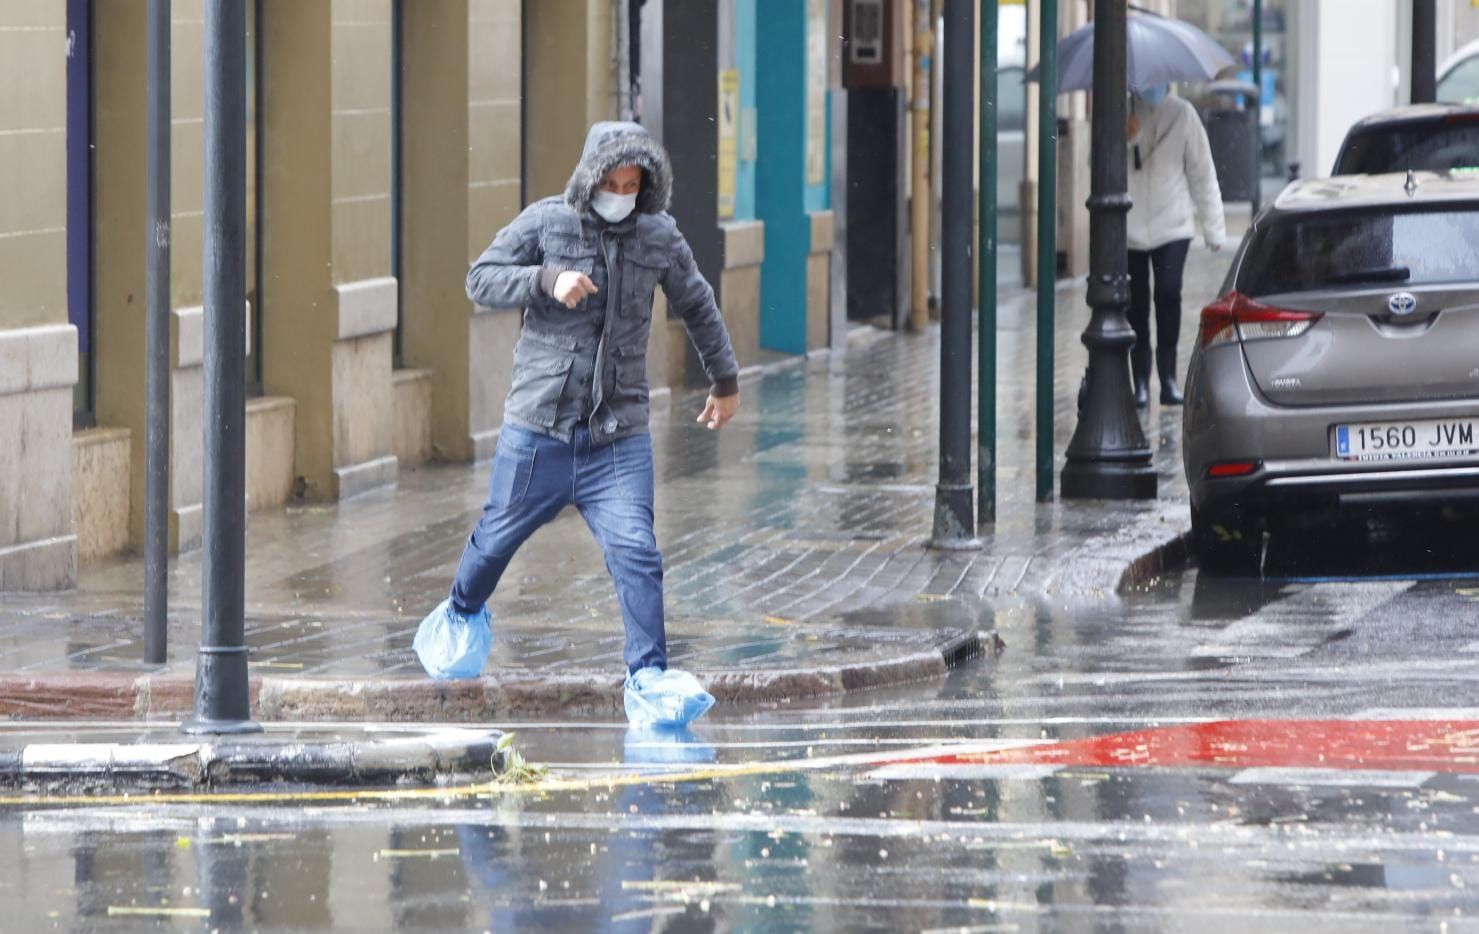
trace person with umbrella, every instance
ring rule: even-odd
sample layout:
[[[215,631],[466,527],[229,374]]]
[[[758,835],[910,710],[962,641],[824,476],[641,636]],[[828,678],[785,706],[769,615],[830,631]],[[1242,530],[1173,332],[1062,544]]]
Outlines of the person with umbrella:
[[[1185,261],[1198,224],[1210,249],[1221,249],[1225,234],[1222,202],[1207,135],[1192,105],[1168,93],[1171,81],[1209,80],[1236,63],[1230,54],[1204,32],[1181,20],[1135,10],[1126,17],[1127,86],[1133,90],[1127,130],[1129,195],[1132,201],[1127,226],[1132,295],[1127,316],[1138,338],[1131,356],[1137,407],[1148,407],[1152,343],[1149,318],[1153,299],[1156,312],[1156,351],[1162,404],[1181,405],[1182,395],[1177,378],[1177,343],[1180,329],[1182,280]],[[1061,39],[1055,48],[1059,67],[1058,93],[1092,88],[1094,23],[1090,24]],[[1034,66],[1026,80],[1037,81],[1041,70]]]
[[[1136,407],[1148,407],[1152,348],[1150,321],[1153,301],[1155,313],[1155,359],[1162,405],[1181,405],[1183,398],[1178,379],[1178,341],[1180,332],[1183,273],[1190,245],[1199,226],[1208,248],[1220,251],[1226,234],[1221,196],[1207,134],[1192,104],[1170,94],[1166,84],[1137,89],[1132,96],[1128,130],[1129,160],[1128,187],[1132,205],[1127,220],[1131,290],[1127,317],[1138,338],[1131,354]]]

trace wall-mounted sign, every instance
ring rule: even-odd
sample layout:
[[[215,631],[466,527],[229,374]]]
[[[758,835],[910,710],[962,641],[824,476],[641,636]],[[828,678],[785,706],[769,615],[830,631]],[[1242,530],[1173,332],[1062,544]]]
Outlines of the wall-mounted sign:
[[[740,74],[738,70],[730,69],[719,72],[717,173],[718,213],[719,219],[733,219],[736,212],[736,191],[739,148],[738,143],[741,114],[740,99]]]

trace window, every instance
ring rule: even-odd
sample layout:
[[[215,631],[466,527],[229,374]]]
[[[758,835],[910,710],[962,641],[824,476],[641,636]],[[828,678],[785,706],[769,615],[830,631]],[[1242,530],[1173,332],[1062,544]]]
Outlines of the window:
[[[1026,131],[1026,101],[1025,72],[1023,68],[1014,66],[999,69],[997,83],[998,131]]]
[[[1438,102],[1447,103],[1479,103],[1479,53],[1460,62],[1449,71],[1437,85],[1436,96]]]
[[[1399,287],[1469,281],[1479,277],[1479,256],[1470,245],[1479,241],[1479,210],[1434,209],[1395,212],[1341,211],[1289,217],[1279,220],[1250,243],[1240,276],[1240,291],[1253,297],[1348,285]]]
[[[1479,167],[1479,115],[1473,119],[1387,125],[1370,128],[1350,135],[1338,157],[1335,173],[1342,175],[1402,172],[1409,170],[1443,172],[1455,169]]]

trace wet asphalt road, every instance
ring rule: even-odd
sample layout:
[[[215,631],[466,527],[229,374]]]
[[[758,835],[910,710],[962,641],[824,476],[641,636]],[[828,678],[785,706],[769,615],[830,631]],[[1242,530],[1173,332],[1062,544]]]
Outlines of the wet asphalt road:
[[[455,790],[443,798],[304,800],[281,788],[274,800],[9,804],[0,815],[0,895],[8,911],[3,930],[277,929],[418,930],[1340,931],[1479,930],[1479,576],[1455,575],[1435,557],[1417,579],[1213,581],[1181,574],[1112,608],[1015,605],[991,611],[959,601],[921,603],[910,611],[997,628],[1007,647],[938,683],[859,695],[836,703],[718,712],[682,738],[635,735],[620,724],[515,724],[525,756],[552,769],[544,784],[525,789]],[[1368,549],[1337,537],[1324,552],[1323,572],[1349,571]]]

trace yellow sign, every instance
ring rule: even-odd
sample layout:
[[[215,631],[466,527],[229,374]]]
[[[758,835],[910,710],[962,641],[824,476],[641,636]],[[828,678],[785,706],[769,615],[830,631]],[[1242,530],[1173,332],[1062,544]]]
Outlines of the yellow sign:
[[[718,213],[719,219],[732,219],[736,212],[736,192],[738,161],[738,129],[740,118],[740,74],[738,70],[730,69],[719,72],[717,173]]]

